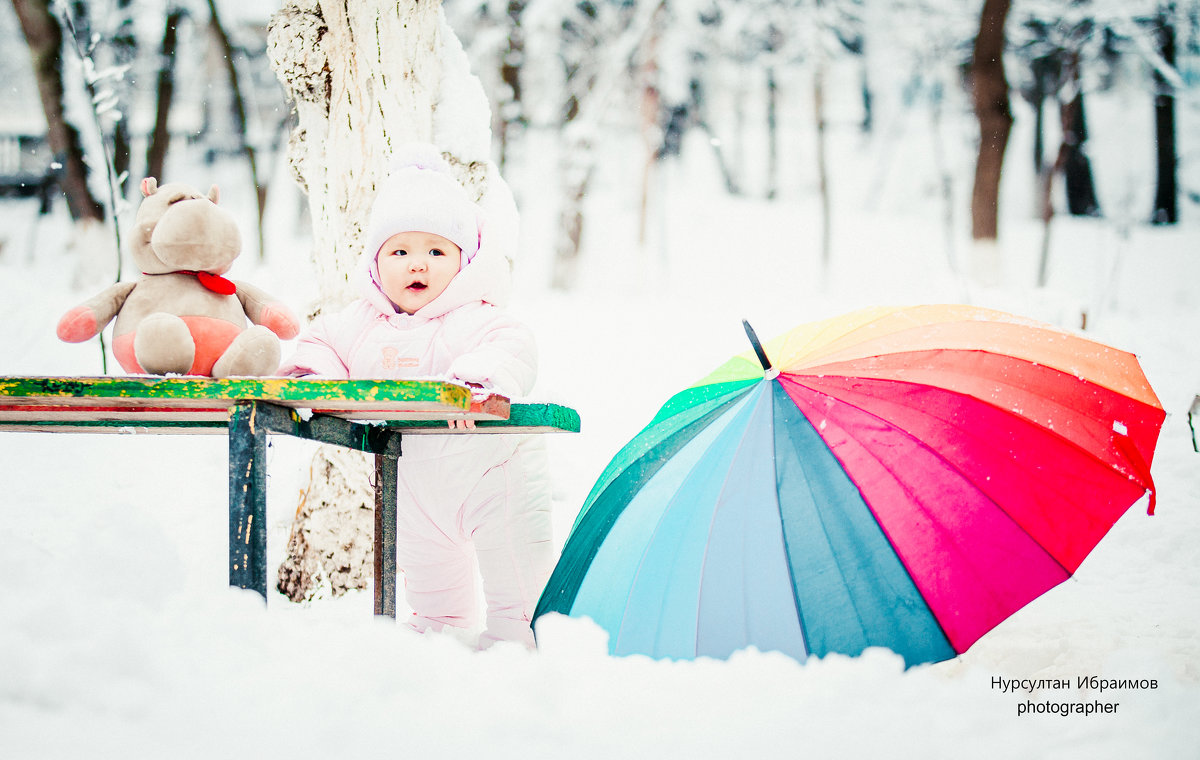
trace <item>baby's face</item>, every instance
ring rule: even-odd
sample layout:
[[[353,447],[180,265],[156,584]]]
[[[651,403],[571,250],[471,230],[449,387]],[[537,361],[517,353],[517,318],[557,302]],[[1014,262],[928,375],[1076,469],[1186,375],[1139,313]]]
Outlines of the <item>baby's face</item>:
[[[378,252],[377,261],[383,291],[399,310],[411,315],[440,295],[460,270],[460,248],[448,239],[432,233],[411,231],[398,233],[387,240]]]

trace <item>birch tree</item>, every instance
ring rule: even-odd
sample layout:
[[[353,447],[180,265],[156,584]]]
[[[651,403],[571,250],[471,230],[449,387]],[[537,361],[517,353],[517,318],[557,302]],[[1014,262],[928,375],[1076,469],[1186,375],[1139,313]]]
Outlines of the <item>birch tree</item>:
[[[446,22],[438,0],[288,0],[269,22],[267,54],[295,107],[298,123],[289,140],[288,159],[295,178],[307,195],[313,226],[312,264],[318,284],[318,298],[308,316],[342,307],[356,296],[348,282],[361,248],[363,230],[378,183],[385,177],[393,148],[412,141],[438,144],[457,171],[461,182],[485,210],[496,241],[516,241],[516,214],[511,195],[488,157],[490,143],[489,108],[480,82],[471,74],[461,46]],[[296,601],[367,587],[372,575],[373,492],[370,487],[371,468],[365,455],[334,447],[320,448],[313,460],[309,486],[298,507],[287,557],[279,571],[279,589]]]

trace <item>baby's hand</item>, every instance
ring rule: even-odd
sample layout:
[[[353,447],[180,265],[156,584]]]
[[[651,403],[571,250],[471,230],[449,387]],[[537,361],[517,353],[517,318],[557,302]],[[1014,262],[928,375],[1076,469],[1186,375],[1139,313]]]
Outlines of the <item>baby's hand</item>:
[[[449,428],[454,429],[474,430],[476,426],[474,420],[466,419],[459,419],[457,420],[449,420],[448,423]]]

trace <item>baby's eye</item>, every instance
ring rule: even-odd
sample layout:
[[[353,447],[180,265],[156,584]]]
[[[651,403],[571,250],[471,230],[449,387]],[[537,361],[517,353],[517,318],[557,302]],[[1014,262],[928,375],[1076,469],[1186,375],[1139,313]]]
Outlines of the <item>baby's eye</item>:
[[[430,255],[435,256],[442,256],[446,254],[440,249],[435,248],[430,250]]]
[[[403,256],[407,255],[407,251],[404,249],[397,249],[392,252],[392,255]]]

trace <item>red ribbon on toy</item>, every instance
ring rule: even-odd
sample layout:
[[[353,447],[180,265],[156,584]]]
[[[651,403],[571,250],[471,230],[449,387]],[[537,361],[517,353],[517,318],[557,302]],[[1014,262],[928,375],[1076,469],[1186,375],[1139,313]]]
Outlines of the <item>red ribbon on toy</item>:
[[[185,274],[195,276],[203,287],[213,292],[223,295],[234,295],[237,289],[235,283],[221,276],[207,272],[191,270],[178,270],[169,274]]]
[[[236,293],[236,285],[231,281],[219,275],[212,274],[207,272],[190,272],[195,275],[200,283],[200,284],[211,291],[224,295],[232,295]]]

